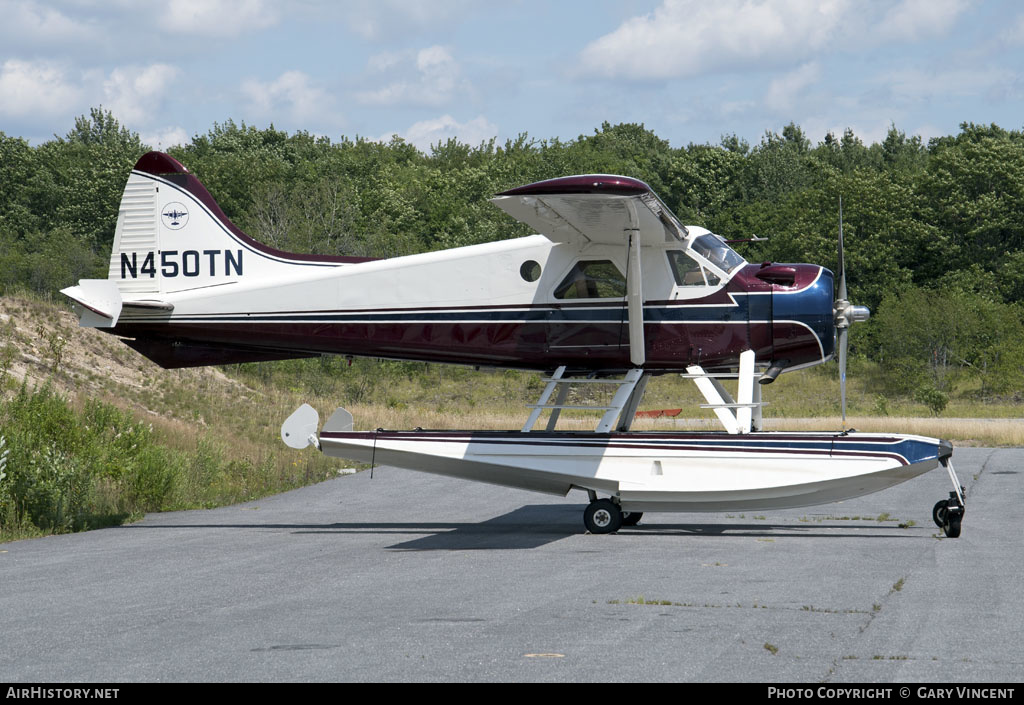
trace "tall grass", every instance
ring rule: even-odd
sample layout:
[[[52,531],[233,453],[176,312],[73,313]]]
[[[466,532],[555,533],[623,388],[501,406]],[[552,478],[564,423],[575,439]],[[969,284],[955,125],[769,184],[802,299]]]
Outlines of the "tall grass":
[[[113,525],[145,512],[225,504],[241,501],[301,485],[311,479],[306,469],[293,460],[293,471],[280,471],[270,456],[256,463],[208,437],[199,437],[195,443],[170,443],[167,436],[153,425],[137,420],[132,413],[101,401],[90,400],[77,407],[47,385],[30,389],[25,383],[0,409],[0,435],[4,440],[0,481],[0,538],[12,538],[37,532],[56,533]],[[316,480],[328,476],[323,467]]]

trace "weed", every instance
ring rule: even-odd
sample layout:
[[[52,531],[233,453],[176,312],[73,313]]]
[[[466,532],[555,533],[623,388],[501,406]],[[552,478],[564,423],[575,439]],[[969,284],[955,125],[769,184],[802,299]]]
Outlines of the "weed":
[[[763,648],[770,652],[773,655],[777,655],[778,651],[779,651],[778,647],[772,644],[766,642]]]
[[[677,604],[667,600],[649,600],[640,595],[639,597],[630,599],[626,601],[626,604],[648,605],[671,606]]]

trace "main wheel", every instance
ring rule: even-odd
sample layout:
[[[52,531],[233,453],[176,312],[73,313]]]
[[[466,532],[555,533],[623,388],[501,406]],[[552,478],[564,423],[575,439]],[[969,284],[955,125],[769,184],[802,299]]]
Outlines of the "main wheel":
[[[617,532],[623,522],[622,512],[617,505],[608,499],[602,499],[590,503],[584,511],[584,523],[587,530],[593,534],[603,534]]]
[[[622,512],[622,526],[627,526],[629,527],[636,526],[639,522],[643,515],[643,512]]]
[[[940,528],[945,529],[946,523],[946,517],[948,512],[949,500],[940,500],[933,506],[933,522]]]

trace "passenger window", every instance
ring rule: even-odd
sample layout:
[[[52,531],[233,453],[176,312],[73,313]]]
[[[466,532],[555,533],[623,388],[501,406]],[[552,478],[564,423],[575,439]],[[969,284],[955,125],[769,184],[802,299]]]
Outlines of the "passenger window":
[[[572,269],[555,290],[554,295],[556,299],[598,298],[625,297],[625,281],[623,276],[615,265],[610,261],[606,260],[578,261]]]
[[[667,254],[676,283],[680,286],[715,286],[721,281],[713,272],[703,269],[699,263],[681,251],[671,249]]]

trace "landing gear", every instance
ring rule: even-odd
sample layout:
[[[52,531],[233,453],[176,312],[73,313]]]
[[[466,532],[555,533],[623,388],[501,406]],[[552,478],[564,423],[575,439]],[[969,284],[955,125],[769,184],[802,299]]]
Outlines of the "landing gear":
[[[961,524],[965,508],[956,492],[951,492],[949,500],[941,500],[933,506],[933,520],[938,527],[943,529],[947,538],[956,538],[960,536],[961,530]]]
[[[947,469],[955,491],[949,492],[949,500],[941,500],[933,506],[933,520],[938,527],[942,529],[947,538],[959,538],[961,531],[961,524],[965,508],[965,489],[959,482],[952,464],[951,458],[952,448],[947,442],[943,441],[947,446],[947,453],[939,458],[940,463]]]
[[[604,534],[616,532],[623,524],[623,513],[615,503],[608,499],[602,499],[591,502],[584,511],[584,523],[588,531],[593,534]]]
[[[632,527],[638,524],[643,515],[643,512],[622,512],[622,526]]]

